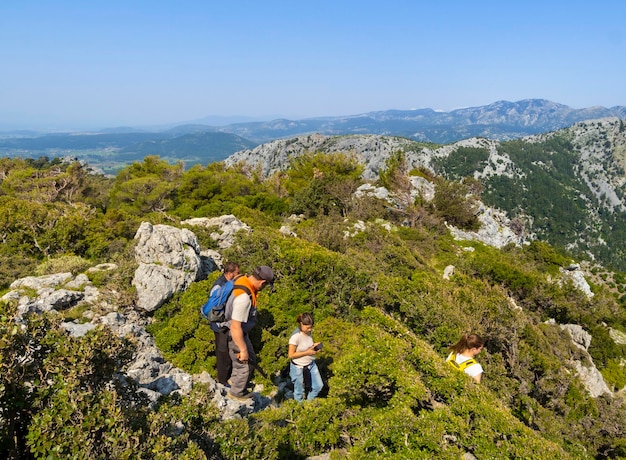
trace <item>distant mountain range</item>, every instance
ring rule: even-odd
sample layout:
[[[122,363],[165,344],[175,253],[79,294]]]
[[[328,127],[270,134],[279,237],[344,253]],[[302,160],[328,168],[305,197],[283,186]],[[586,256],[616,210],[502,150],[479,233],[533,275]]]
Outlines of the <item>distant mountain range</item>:
[[[237,151],[248,149],[269,141],[314,133],[326,135],[372,134],[404,137],[415,141],[446,144],[473,137],[483,137],[494,140],[510,140],[534,134],[549,132],[570,126],[575,122],[608,117],[626,118],[626,107],[618,106],[610,108],[596,107],[577,109],[542,99],[528,99],[515,102],[499,101],[485,106],[466,108],[445,112],[429,109],[381,111],[349,116],[315,118],[296,120],[279,119],[267,122],[236,123],[224,126],[211,126],[203,124],[184,124],[165,130],[148,131],[130,127],[111,128],[95,133],[80,133],[38,134],[24,131],[0,134],[0,156],[49,157],[72,155],[111,172],[133,161],[139,160],[148,155],[157,155],[169,161],[182,161],[188,166],[223,160]]]
[[[484,106],[459,109],[448,112],[436,111],[432,109],[402,110],[390,110],[343,117],[331,117],[296,120],[276,120],[268,122],[238,123],[219,128],[223,132],[227,132],[260,142],[305,134],[316,133],[327,135],[363,134],[374,134],[400,136],[419,141],[446,144],[473,137],[484,137],[495,140],[510,140],[533,134],[543,133],[567,127],[579,121],[609,117],[626,118],[626,107],[618,106],[610,108],[596,107],[577,109],[542,99],[528,99],[516,102],[500,101]]]

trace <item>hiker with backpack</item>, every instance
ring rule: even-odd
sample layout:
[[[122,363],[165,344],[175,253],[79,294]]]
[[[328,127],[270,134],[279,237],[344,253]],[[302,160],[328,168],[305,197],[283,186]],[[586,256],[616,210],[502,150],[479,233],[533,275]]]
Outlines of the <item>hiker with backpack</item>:
[[[225,386],[228,386],[232,365],[228,350],[228,337],[229,339],[228,329],[224,327],[220,327],[217,321],[211,321],[211,328],[214,332],[215,338],[216,367],[218,382]],[[214,298],[223,298],[223,301],[217,300],[213,303],[218,303],[223,302],[224,304],[228,297],[225,293],[220,292],[228,282],[235,279],[239,274],[239,265],[234,262],[228,262],[224,264],[223,273],[214,283],[210,292],[209,299]],[[219,306],[214,306],[212,309],[214,316]]]
[[[476,334],[464,334],[458,342],[450,347],[451,352],[446,361],[454,368],[465,373],[471,377],[477,382],[480,383],[483,372],[483,368],[474,358],[484,347],[485,340]]]
[[[256,355],[249,337],[250,332],[256,324],[258,318],[256,305],[258,293],[267,286],[274,283],[274,274],[270,266],[257,266],[251,275],[238,277],[226,305],[225,312],[225,322],[220,324],[229,329],[230,337],[228,344],[229,353],[232,363],[232,372],[230,380],[230,388],[226,395],[234,400],[245,401],[253,395],[246,389],[256,363]]]
[[[304,379],[304,373],[307,372],[310,376],[311,387],[306,399],[311,400],[315,399],[323,387],[323,383],[320,372],[315,361],[315,356],[322,348],[322,342],[314,342],[312,338],[312,330],[314,322],[313,317],[310,313],[302,313],[297,316],[298,328],[294,330],[289,340],[288,347],[288,355],[291,360],[290,365],[290,376],[294,386],[294,399],[300,402],[304,399],[305,388]]]

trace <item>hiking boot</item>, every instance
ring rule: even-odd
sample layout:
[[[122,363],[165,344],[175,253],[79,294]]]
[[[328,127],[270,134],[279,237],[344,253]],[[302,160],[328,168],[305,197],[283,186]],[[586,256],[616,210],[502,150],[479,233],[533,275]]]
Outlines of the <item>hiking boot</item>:
[[[227,393],[227,397],[241,402],[247,402],[253,397],[253,393],[251,392],[245,393],[244,395],[240,396],[235,395],[228,391]]]

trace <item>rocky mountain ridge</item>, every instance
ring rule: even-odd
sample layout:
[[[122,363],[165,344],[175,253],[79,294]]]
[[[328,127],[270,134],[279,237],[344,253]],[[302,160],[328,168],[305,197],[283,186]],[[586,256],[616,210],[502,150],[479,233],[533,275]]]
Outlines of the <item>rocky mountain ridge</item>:
[[[460,147],[483,148],[489,151],[489,160],[483,169],[475,171],[475,178],[486,178],[501,175],[512,177],[523,175],[507,155],[498,153],[499,141],[481,138],[466,139],[442,146],[425,145],[402,137],[367,134],[360,135],[330,136],[318,133],[287,139],[280,139],[234,153],[225,160],[227,166],[242,161],[260,169],[266,176],[288,168],[290,158],[313,152],[355,154],[365,166],[364,179],[375,180],[390,155],[399,150],[404,151],[411,166],[433,169],[433,160],[448,157]],[[579,154],[579,170],[584,179],[591,187],[596,198],[602,199],[609,208],[623,210],[626,205],[623,188],[626,183],[626,138],[623,121],[617,118],[611,117],[595,120],[583,121],[561,130],[523,137],[521,142],[538,143],[559,135],[565,135]]]
[[[405,138],[370,134],[366,135],[331,136],[314,134],[287,139],[276,140],[249,150],[238,152],[226,159],[226,164],[231,165],[241,161],[259,168],[266,175],[286,169],[290,158],[308,153],[345,153],[355,155],[365,166],[364,179],[375,182],[392,152],[403,151],[411,168],[425,168],[448,177],[460,179],[455,171],[461,168],[464,174],[484,182],[486,198],[492,197],[490,204],[500,208],[497,198],[505,192],[510,194],[514,184],[519,190],[520,196],[510,196],[511,206],[507,211],[525,219],[532,233],[536,228],[540,235],[550,241],[546,228],[550,226],[550,216],[535,215],[529,208],[527,192],[533,181],[544,174],[551,182],[549,187],[562,186],[561,197],[544,197],[564,200],[572,210],[572,219],[582,221],[579,229],[568,235],[570,248],[583,248],[591,258],[598,258],[606,244],[606,232],[620,236],[619,223],[626,221],[626,131],[623,120],[610,117],[576,123],[561,130],[526,137],[512,143],[482,138],[471,138],[443,146],[419,143]],[[480,155],[480,160],[474,164],[460,157],[468,153]],[[563,147],[557,153],[550,141],[556,142]],[[548,206],[564,206],[556,202]],[[621,244],[617,244],[616,250],[620,251]],[[526,147],[528,154],[522,153]]]

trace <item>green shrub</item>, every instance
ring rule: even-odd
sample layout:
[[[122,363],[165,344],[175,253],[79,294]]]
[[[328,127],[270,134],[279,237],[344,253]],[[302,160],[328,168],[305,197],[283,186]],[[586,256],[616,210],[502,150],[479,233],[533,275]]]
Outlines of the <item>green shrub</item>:
[[[626,345],[616,343],[610,335],[607,328],[602,326],[596,326],[589,331],[593,338],[589,347],[588,352],[592,357],[596,366],[601,369],[608,366],[609,361],[617,359],[617,360],[626,359]]]
[[[93,263],[79,256],[71,255],[63,255],[48,259],[41,263],[35,270],[35,274],[39,276],[60,273],[69,272],[76,275],[88,269]]]
[[[478,230],[480,224],[476,216],[476,205],[475,200],[470,194],[468,187],[458,182],[450,182],[443,180],[439,180],[436,185],[435,191],[435,195],[432,201],[436,214],[443,219],[449,224],[465,230]]]
[[[38,458],[132,458],[139,434],[132,428],[135,411],[128,402],[122,402],[124,395],[114,383],[114,376],[132,358],[133,348],[129,342],[114,335],[103,328],[98,328],[79,338],[69,337],[60,327],[60,318],[49,314],[28,316],[22,325],[16,322],[14,307],[0,301],[0,355],[4,364],[0,379],[0,402],[4,409],[0,431],[0,452],[4,458],[20,458],[24,452],[29,452]]]
[[[200,306],[206,302],[210,288],[218,274],[214,274],[211,278],[192,284],[188,290],[183,293],[177,295],[155,313],[155,322],[147,327],[148,331],[153,334],[157,345],[161,350],[166,358],[175,365],[189,372],[198,373],[204,371],[213,372],[215,360],[214,355],[214,335],[207,321],[200,314]]]
[[[36,258],[29,257],[28,255],[21,255],[17,254],[9,255],[0,254],[0,289],[4,289],[9,287],[11,283],[17,279],[29,276],[34,270],[39,262]]]
[[[78,391],[74,388],[58,388],[48,402],[47,406],[33,417],[27,438],[30,451],[37,458],[48,458],[52,456],[56,458],[101,459],[115,458],[122,459],[136,458],[136,449],[140,439],[140,432],[129,430],[129,420],[124,414],[115,392],[105,390],[99,393],[91,394]],[[72,419],[72,423],[66,422]]]
[[[439,174],[445,175],[447,178],[460,180],[465,177],[472,176],[475,171],[482,171],[488,163],[490,154],[489,150],[485,148],[467,147],[459,146],[446,158],[435,158],[433,164],[435,171]]]

